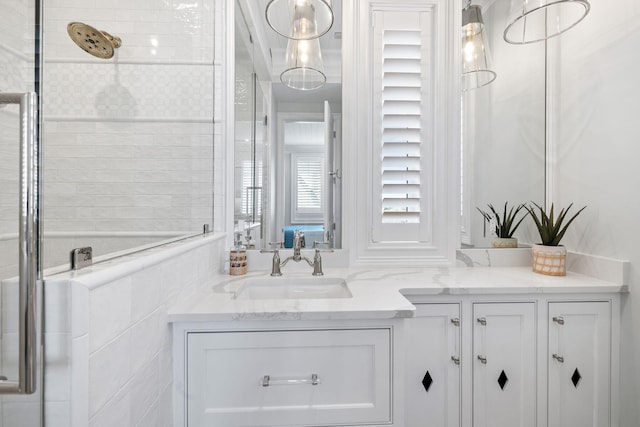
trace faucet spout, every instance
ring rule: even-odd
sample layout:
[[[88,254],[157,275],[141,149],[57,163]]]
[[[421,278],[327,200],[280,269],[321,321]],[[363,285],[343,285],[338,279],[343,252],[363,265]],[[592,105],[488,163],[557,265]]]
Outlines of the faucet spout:
[[[293,250],[293,260],[297,262],[301,261],[303,259],[300,252],[301,249],[306,247],[304,232],[300,230],[296,230],[294,235]]]

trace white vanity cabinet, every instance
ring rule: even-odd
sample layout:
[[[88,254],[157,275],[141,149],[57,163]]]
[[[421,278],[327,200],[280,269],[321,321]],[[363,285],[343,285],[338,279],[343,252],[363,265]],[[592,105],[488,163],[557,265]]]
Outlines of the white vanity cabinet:
[[[616,401],[618,378],[616,360],[619,326],[615,316],[619,309],[618,295],[600,300],[577,300],[568,295],[564,298],[550,298],[539,295],[521,295],[510,298],[506,296],[465,296],[458,299],[420,296],[407,296],[416,306],[415,318],[406,319],[405,364],[405,423],[407,427],[605,427],[616,426],[615,408],[611,404]]]
[[[611,327],[612,323],[610,302],[605,301],[596,302],[549,302],[548,323],[548,394],[547,398],[549,427],[599,427],[611,425],[611,356],[612,342]]]
[[[178,325],[174,328],[175,336],[180,344],[174,343],[174,355],[178,360],[176,373],[176,412],[173,425],[190,427],[213,426],[227,427],[346,426],[395,425],[393,416],[394,350],[394,329],[392,325],[385,325],[340,327],[344,322],[327,322],[302,327],[300,322],[267,322],[268,328],[245,322],[212,323],[205,327],[198,325]],[[401,414],[395,421],[403,419]]]

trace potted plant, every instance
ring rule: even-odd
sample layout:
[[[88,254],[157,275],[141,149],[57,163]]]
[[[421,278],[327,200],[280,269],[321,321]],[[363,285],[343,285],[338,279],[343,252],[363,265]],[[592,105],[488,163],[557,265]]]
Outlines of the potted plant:
[[[508,202],[505,202],[504,208],[502,216],[495,210],[492,204],[487,204],[491,212],[487,212],[477,208],[479,212],[483,215],[484,219],[490,223],[495,220],[495,232],[496,236],[492,241],[492,247],[497,248],[516,248],[518,245],[517,239],[512,236],[526,216],[526,213],[517,221],[517,214],[526,206],[523,204],[509,208],[508,210]]]
[[[561,209],[557,217],[554,217],[554,207],[552,203],[548,215],[542,207],[535,203],[525,208],[533,219],[540,235],[541,243],[532,245],[533,259],[533,271],[543,274],[561,276],[566,275],[566,248],[559,244],[565,234],[569,226],[575,219],[586,207],[582,208],[569,219],[565,222],[566,217],[573,204],[571,204],[565,209]]]

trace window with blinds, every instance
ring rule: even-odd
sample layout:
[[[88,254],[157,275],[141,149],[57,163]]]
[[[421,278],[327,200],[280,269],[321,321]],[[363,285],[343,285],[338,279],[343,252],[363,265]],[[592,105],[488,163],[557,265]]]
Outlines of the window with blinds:
[[[323,154],[314,155],[306,154],[292,154],[292,161],[293,169],[292,180],[293,196],[294,202],[293,221],[317,221],[322,219],[324,205],[323,198],[324,172],[324,159]]]
[[[421,13],[403,12],[386,12],[374,14],[373,95],[374,109],[372,121],[374,125],[374,180],[377,173],[377,188],[374,192],[374,202],[377,218],[374,222],[373,233],[374,240],[415,240],[424,241],[428,239],[429,203],[429,174],[432,164],[432,134],[429,121],[430,110],[429,99],[431,78],[429,74],[430,60],[430,42],[424,27],[424,18]]]

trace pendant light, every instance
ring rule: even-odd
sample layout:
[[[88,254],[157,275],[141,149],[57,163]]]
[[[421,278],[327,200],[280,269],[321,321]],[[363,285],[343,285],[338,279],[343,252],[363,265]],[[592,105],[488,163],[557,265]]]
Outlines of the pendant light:
[[[490,56],[487,43],[485,39],[484,24],[482,18],[481,7],[469,3],[462,12],[462,86],[464,91],[475,89],[489,84],[497,77],[496,73],[490,69]]]
[[[504,40],[513,44],[527,44],[549,39],[570,29],[580,22],[588,13],[590,9],[589,0],[511,0],[510,10],[507,27],[504,32]]]
[[[326,81],[319,40],[317,38],[309,40],[295,40],[291,39],[288,41],[285,61],[286,65],[286,69],[281,73],[280,78],[283,84],[293,89],[302,90],[312,90],[321,87]]]
[[[271,0],[268,4],[265,11],[265,15],[267,22],[272,29],[282,36],[290,39],[303,40],[308,40],[320,37],[328,32],[332,26],[334,21],[333,11],[331,5],[331,0]]]

